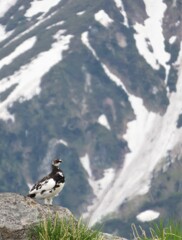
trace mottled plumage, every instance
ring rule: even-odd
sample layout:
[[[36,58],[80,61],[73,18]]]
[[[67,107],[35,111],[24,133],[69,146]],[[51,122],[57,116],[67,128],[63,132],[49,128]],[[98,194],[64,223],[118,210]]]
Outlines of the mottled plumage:
[[[35,184],[29,192],[28,196],[32,198],[43,199],[44,199],[45,203],[51,205],[53,197],[57,196],[63,188],[64,187],[65,179],[64,175],[61,169],[59,169],[59,165],[62,161],[58,159],[57,159],[52,162],[52,169],[51,173],[43,178]]]

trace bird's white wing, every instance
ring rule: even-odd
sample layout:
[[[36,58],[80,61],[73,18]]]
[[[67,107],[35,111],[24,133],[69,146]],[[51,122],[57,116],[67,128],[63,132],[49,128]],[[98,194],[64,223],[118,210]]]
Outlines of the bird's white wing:
[[[54,180],[55,179],[50,178],[48,179],[47,179],[43,181],[41,181],[34,185],[33,187],[29,192],[29,194],[39,193],[50,190],[55,187],[56,183]]]

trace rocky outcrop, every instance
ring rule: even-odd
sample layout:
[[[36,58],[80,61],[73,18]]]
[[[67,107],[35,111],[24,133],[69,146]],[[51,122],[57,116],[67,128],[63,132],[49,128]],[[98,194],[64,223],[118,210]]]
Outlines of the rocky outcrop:
[[[34,225],[45,218],[45,217],[58,215],[61,219],[62,218],[68,217],[72,215],[68,209],[62,207],[56,206],[50,206],[42,205],[27,197],[13,193],[1,193],[0,196],[0,240],[26,240],[29,238],[27,237],[30,227]]]
[[[56,215],[60,218],[67,218],[74,215],[67,209],[59,206],[54,206],[42,205],[36,202],[32,199],[18,194],[12,193],[1,193],[0,196],[0,240],[28,240],[28,235],[31,227],[42,220],[50,216],[50,215],[54,218]],[[111,235],[103,234],[105,240],[122,240],[122,238],[114,237]]]

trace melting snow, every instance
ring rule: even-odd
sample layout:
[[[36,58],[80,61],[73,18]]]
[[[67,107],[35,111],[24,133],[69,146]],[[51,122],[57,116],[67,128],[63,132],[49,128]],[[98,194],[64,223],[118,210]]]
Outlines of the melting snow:
[[[144,57],[148,64],[149,64],[155,69],[159,69],[159,64],[161,64],[166,70],[166,80],[169,70],[169,65],[167,65],[167,63],[170,58],[170,54],[165,51],[165,47],[164,40],[162,25],[163,17],[167,6],[164,4],[162,0],[155,1],[151,0],[144,0],[146,11],[149,17],[145,20],[144,25],[137,23],[135,24],[134,28],[137,32],[134,36],[136,41],[136,45],[140,54]],[[152,51],[149,50],[149,45],[151,45],[152,49]]]
[[[108,122],[107,117],[103,114],[101,115],[100,115],[98,119],[98,123],[99,123],[105,127],[109,130],[111,130],[111,128]]]
[[[88,31],[84,32],[81,34],[81,38],[82,42],[92,53],[97,60],[99,60],[98,56],[97,55],[93,49],[90,45],[88,38],[88,32],[86,32]]]
[[[66,146],[68,146],[68,143],[64,140],[62,139],[57,142]]]
[[[3,17],[6,12],[14,5],[16,4],[17,0],[4,0],[6,1],[1,0],[0,3],[0,17]]]
[[[178,57],[175,63],[173,64],[176,65],[178,67],[179,67],[182,61],[182,40],[180,44],[180,49]]]
[[[88,154],[86,154],[86,155],[80,158],[80,160],[82,164],[82,165],[86,171],[89,177],[89,179],[92,175],[91,167],[90,166],[90,162]]]
[[[91,186],[95,186],[96,184],[96,188],[94,188],[95,191],[94,192],[98,198],[104,194],[105,190],[109,187],[113,180],[115,176],[115,170],[113,168],[109,168],[104,170],[104,177],[94,182],[95,183]]]
[[[131,104],[136,116],[135,120],[128,123],[127,127],[127,131],[124,137],[127,141],[131,152],[126,155],[123,167],[116,172],[117,177],[113,177],[112,187],[108,186],[99,199],[96,199],[92,206],[89,206],[88,211],[89,220],[91,225],[100,220],[104,216],[117,210],[122,203],[133,198],[138,195],[146,194],[149,189],[152,172],[163,157],[165,157],[169,150],[172,150],[177,143],[182,139],[182,129],[177,129],[176,126],[179,114],[182,110],[181,101],[182,103],[182,63],[181,66],[181,70],[177,84],[177,91],[172,93],[169,100],[170,104],[164,116],[162,116],[150,112],[145,108],[141,99],[130,94],[125,87],[119,78],[109,71],[109,70],[105,64],[101,63],[106,73],[110,78],[113,81],[119,86],[123,88],[128,95]],[[88,39],[88,32],[82,33],[82,41],[92,53],[97,60],[100,60],[95,51],[91,46]],[[177,61],[181,63],[182,52],[181,50]]]
[[[101,10],[94,15],[96,21],[100,22],[104,27],[109,27],[109,26],[113,21],[104,10]]]
[[[61,21],[57,22],[47,27],[46,29],[51,29],[52,27],[59,26],[63,25],[65,22],[66,21]]]
[[[17,84],[16,88],[14,89],[4,101],[0,103],[0,118],[4,120],[8,120],[9,119],[14,120],[14,116],[8,112],[8,108],[12,106],[15,101],[23,101],[31,99],[34,95],[39,94],[41,90],[40,87],[41,79],[50,69],[52,67],[57,63],[62,60],[63,56],[63,52],[69,48],[70,39],[74,36],[68,35],[61,35],[60,30],[59,33],[54,36],[57,40],[57,42],[53,43],[51,49],[47,51],[41,53],[34,59],[30,63],[23,66],[16,72],[13,75],[3,79],[0,82],[0,92],[3,92],[8,89],[13,85]]]
[[[0,18],[4,16],[7,11],[13,6],[16,4],[17,0],[8,0],[4,1],[0,1]],[[13,31],[9,31],[8,34],[5,30],[5,27],[1,25],[0,26],[0,42],[2,41],[11,35]]]
[[[25,41],[14,50],[11,54],[4,58],[2,58],[4,59],[0,61],[0,68],[1,68],[5,65],[7,65],[11,63],[16,57],[27,51],[33,47],[36,41],[36,37],[31,37],[33,38],[28,39]]]
[[[172,44],[175,42],[177,37],[176,36],[172,36],[169,40],[169,43]]]
[[[87,154],[79,159],[82,165],[86,171],[88,175],[88,179],[89,183],[92,188],[95,195],[96,199],[98,199],[102,197],[109,186],[111,186],[113,179],[115,175],[115,171],[113,168],[109,168],[104,170],[104,174],[103,178],[99,179],[100,180],[95,180],[93,174],[92,176],[92,171],[90,165],[90,160],[88,154]],[[88,216],[87,213],[84,213],[84,217],[86,217]],[[96,201],[95,202],[96,204]]]
[[[134,34],[134,37],[136,41],[136,45],[140,54],[145,58],[146,62],[152,66],[152,68],[158,70],[159,68],[159,64],[153,52],[151,52],[148,48],[148,44],[146,40],[147,40],[148,36],[146,34],[146,30],[145,26],[142,25],[138,23],[136,23],[134,27],[137,33],[138,34]]]
[[[160,214],[161,213],[151,210],[145,210],[147,211],[141,212],[141,213],[136,216],[138,217],[136,217],[139,221],[146,222],[152,221],[158,218]]]
[[[19,11],[20,11],[25,9],[25,6],[23,5],[19,7]]]
[[[44,13],[48,12],[51,8],[57,5],[61,0],[42,0],[44,1],[37,0],[33,0],[35,1],[31,2],[31,7],[26,11],[25,16],[26,17],[32,17],[37,14],[40,13]]]
[[[78,14],[76,15],[80,16],[84,14],[85,12],[86,11],[81,11],[76,13]]]
[[[92,212],[90,222],[90,224],[94,224],[98,220],[100,220],[103,216],[115,211],[127,199],[131,199],[138,195],[145,194],[148,190],[150,186],[150,181],[152,173],[156,166],[167,153],[170,150],[179,142],[182,137],[182,129],[177,129],[176,124],[179,114],[182,110],[181,104],[182,98],[181,92],[182,90],[182,71],[178,80],[176,93],[172,93],[170,99],[170,104],[165,115],[162,118],[162,116],[146,112],[138,101],[139,106],[137,108],[137,102],[134,110],[137,116],[136,120],[128,123],[128,129],[125,137],[128,141],[131,153],[127,154],[125,160],[123,168],[118,174],[116,179],[112,186],[104,196],[104,198],[92,208]],[[134,101],[131,101],[133,107]],[[144,115],[141,118],[139,114]],[[146,125],[142,125],[142,120],[143,122]],[[146,122],[143,121],[146,117]],[[144,111],[142,114],[142,107]]]
[[[12,34],[13,30],[8,32],[5,31],[5,27],[1,25],[0,26],[0,42],[4,40],[10,36]]]
[[[114,0],[115,3],[117,8],[118,8],[121,14],[124,18],[124,25],[127,27],[129,27],[127,16],[127,14],[126,14],[122,0]]]
[[[57,10],[53,12],[47,16],[43,18],[36,23],[31,26],[31,27],[19,34],[11,40],[4,45],[4,47],[6,47],[11,43],[19,39],[26,34],[29,33],[37,27],[39,26],[44,22],[52,17],[57,11]]]

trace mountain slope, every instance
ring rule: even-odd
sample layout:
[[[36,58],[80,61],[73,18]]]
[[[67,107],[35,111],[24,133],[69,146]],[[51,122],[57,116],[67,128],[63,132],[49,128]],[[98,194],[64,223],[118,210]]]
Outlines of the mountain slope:
[[[55,157],[61,157],[64,162],[63,167],[66,177],[66,185],[61,196],[56,201],[69,208],[78,215],[83,214],[92,225],[104,217],[123,212],[122,207],[134,202],[141,198],[141,205],[145,204],[152,189],[153,177],[154,172],[161,176],[156,169],[166,164],[169,152],[173,153],[171,163],[176,164],[175,148],[181,144],[181,116],[182,112],[181,105],[182,71],[181,58],[182,54],[181,17],[181,0],[169,1],[136,0],[131,3],[124,0],[109,0],[107,6],[103,0],[92,1],[68,0],[40,0],[29,1],[21,0],[9,0],[5,3],[0,3],[0,121],[1,128],[0,151],[1,160],[0,167],[1,191],[14,191],[25,194],[31,184],[49,171],[50,160]],[[138,212],[142,207],[135,206],[132,217],[137,216]],[[181,151],[178,149],[177,155],[181,160]],[[162,175],[168,174],[168,167]]]

